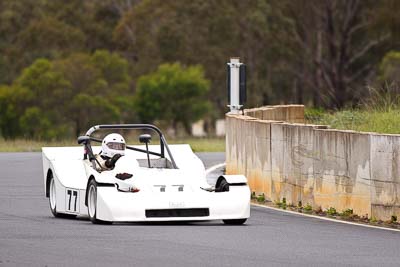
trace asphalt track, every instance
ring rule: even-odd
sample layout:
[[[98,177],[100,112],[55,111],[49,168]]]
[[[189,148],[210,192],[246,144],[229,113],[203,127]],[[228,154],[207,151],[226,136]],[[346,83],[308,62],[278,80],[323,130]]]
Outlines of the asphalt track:
[[[41,157],[40,153],[0,153],[0,266],[188,266],[247,266],[251,265],[268,266],[400,266],[400,233],[343,224],[278,212],[253,206],[251,217],[244,226],[227,226],[218,222],[159,224],[114,224],[110,226],[94,225],[85,218],[71,220],[54,218],[51,214],[48,205],[48,199],[44,197],[43,189]],[[220,153],[199,153],[207,167],[224,161],[224,154]]]

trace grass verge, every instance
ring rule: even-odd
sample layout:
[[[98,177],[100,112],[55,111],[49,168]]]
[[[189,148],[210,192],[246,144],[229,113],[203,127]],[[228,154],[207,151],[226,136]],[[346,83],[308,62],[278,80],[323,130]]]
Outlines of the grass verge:
[[[47,146],[47,147],[68,146],[77,146],[76,140],[47,141],[39,141],[19,139],[13,140],[8,140],[0,139],[0,152],[37,152],[41,151],[41,148]],[[167,138],[168,144],[190,144],[194,152],[225,152],[225,138],[200,138],[188,137],[190,138],[176,139]]]
[[[185,138],[183,139],[169,139],[168,142],[170,144],[190,144],[191,147],[194,152],[225,152],[225,138]]]
[[[390,134],[400,134],[400,108],[395,108],[393,109],[382,110],[376,109],[351,109],[333,112],[329,112],[317,109],[306,109],[305,115],[307,123],[323,125],[329,125],[332,129],[350,130],[366,132],[372,132]]]

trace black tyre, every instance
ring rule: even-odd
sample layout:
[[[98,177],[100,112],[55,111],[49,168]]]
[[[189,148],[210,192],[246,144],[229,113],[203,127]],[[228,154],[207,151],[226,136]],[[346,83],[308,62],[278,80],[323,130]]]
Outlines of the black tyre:
[[[88,192],[87,198],[88,214],[90,219],[92,223],[97,224],[112,224],[112,222],[106,221],[101,220],[97,219],[97,184],[96,182],[93,178],[89,183],[87,188]]]
[[[54,178],[51,175],[49,183],[49,203],[51,211],[54,217],[61,218],[75,218],[76,216],[77,215],[61,213],[57,212],[56,199],[56,187]]]
[[[219,180],[216,186],[216,187],[215,191],[218,192],[228,192],[229,190],[229,183],[225,180],[227,179],[221,178],[223,179]]]
[[[241,225],[245,223],[247,219],[231,219],[229,220],[223,220],[224,223],[228,225]]]

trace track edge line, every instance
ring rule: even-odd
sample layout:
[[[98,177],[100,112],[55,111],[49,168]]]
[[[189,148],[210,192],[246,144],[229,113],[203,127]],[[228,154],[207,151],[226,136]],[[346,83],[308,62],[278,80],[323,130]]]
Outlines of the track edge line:
[[[284,210],[277,208],[267,206],[253,203],[250,205],[254,206],[268,209],[296,215],[307,217],[314,218],[322,220],[340,223],[345,224],[358,226],[383,230],[398,232],[400,232],[400,229],[395,229],[370,225],[340,220],[331,218],[323,217],[315,215],[301,213],[293,211],[285,210]]]

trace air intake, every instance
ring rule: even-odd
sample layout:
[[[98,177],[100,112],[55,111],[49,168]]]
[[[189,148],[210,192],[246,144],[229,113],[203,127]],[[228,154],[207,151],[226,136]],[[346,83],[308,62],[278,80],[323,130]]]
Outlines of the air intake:
[[[163,217],[161,218],[168,217],[202,217],[209,216],[209,209],[207,208],[193,208],[191,209],[162,209],[146,210],[145,213],[147,218],[152,218]]]

